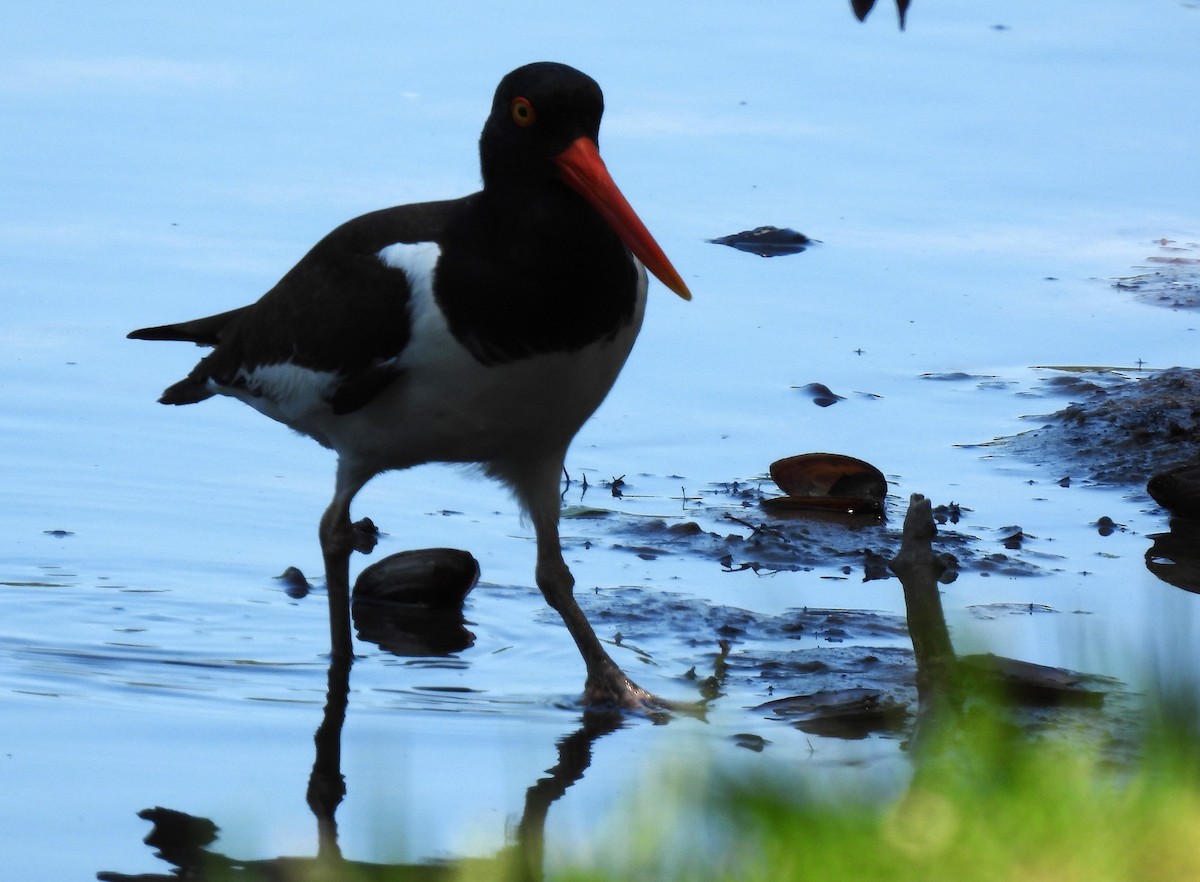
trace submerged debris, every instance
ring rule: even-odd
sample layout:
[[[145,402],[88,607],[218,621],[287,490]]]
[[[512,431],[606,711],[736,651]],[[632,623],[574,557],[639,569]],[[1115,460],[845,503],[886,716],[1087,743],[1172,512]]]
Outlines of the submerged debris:
[[[828,690],[776,699],[757,706],[755,710],[770,712],[773,719],[785,721],[806,733],[846,739],[861,739],[875,731],[893,731],[903,728],[908,716],[907,703],[898,701],[887,694],[873,689],[854,687],[844,689]]]
[[[1021,704],[1039,706],[1068,705],[1098,707],[1103,704],[1107,691],[1096,687],[1105,686],[1110,690],[1118,687],[1117,681],[1102,677],[995,655],[990,653],[962,656],[957,660],[965,673],[980,678],[983,687],[999,690],[1002,696]]]
[[[797,231],[787,228],[779,228],[772,226],[761,226],[752,230],[748,230],[707,241],[713,244],[722,244],[763,257],[771,257],[801,253],[811,244],[820,242]]]

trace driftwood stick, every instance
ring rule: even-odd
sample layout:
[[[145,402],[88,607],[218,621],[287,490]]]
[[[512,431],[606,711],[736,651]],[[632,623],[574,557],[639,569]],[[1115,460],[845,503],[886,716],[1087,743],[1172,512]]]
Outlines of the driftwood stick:
[[[933,552],[932,543],[936,529],[929,500],[920,494],[912,494],[904,523],[901,548],[889,565],[903,585],[909,631],[913,645],[917,669],[916,679],[920,721],[939,719],[948,711],[954,713],[961,709],[963,697],[957,662],[946,624],[940,598],[939,580],[946,568],[945,563]]]

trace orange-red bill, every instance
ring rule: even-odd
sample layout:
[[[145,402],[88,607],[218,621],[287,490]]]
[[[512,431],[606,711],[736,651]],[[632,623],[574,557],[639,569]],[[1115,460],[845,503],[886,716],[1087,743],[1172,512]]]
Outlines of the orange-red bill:
[[[601,215],[638,259],[665,285],[685,300],[692,299],[688,287],[611,178],[594,141],[587,137],[580,137],[554,159],[565,182],[584,197]]]

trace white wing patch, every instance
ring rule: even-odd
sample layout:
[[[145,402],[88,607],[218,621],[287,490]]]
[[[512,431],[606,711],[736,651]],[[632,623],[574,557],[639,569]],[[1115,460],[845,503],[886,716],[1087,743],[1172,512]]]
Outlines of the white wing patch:
[[[433,294],[433,285],[436,266],[440,256],[440,249],[436,243],[397,243],[380,250],[379,257],[387,266],[404,271],[410,286],[409,310],[411,325],[409,343],[395,361],[399,368],[439,365],[444,368],[451,368],[446,362],[454,362],[453,369],[445,376],[452,377],[473,360],[453,337],[443,314],[438,307]]]
[[[328,416],[328,403],[337,385],[338,375],[336,371],[323,371],[284,362],[240,371],[236,383],[228,387],[218,386],[210,380],[215,391],[238,398],[263,413],[323,441],[316,424]],[[436,243],[396,243],[381,249],[377,254],[382,264],[405,273],[410,289],[409,309],[412,325],[409,345],[394,361],[397,367],[444,359],[446,345],[453,340],[432,295],[433,273],[441,252]]]
[[[440,254],[440,247],[432,241],[422,243],[394,243],[378,251],[378,258],[386,265],[404,272],[414,290],[422,284],[431,291],[433,272]]]

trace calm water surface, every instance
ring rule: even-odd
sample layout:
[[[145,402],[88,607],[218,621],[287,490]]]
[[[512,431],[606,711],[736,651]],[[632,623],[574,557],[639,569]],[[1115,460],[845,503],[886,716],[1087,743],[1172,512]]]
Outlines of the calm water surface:
[[[858,561],[772,576],[725,572],[711,556],[630,553],[640,518],[692,519],[716,533],[747,531],[723,519],[722,482],[757,480],[777,457],[824,449],[870,459],[890,477],[897,518],[911,492],[971,509],[959,528],[992,549],[1009,524],[1035,537],[1019,555],[1042,573],[1020,579],[968,571],[943,594],[957,645],[1119,677],[1136,690],[1195,659],[1198,599],[1156,580],[1142,565],[1149,535],[1167,520],[1136,488],[1058,487],[1063,470],[962,446],[1038,425],[1020,417],[1062,408],[1035,364],[1194,365],[1200,316],[1137,304],[1108,281],[1138,267],[1162,237],[1194,242],[1199,235],[1195,56],[1200,10],[1185,2],[1011,3],[997,9],[917,0],[903,34],[883,7],[860,25],[841,3],[769,5],[735,18],[728,4],[602,4],[584,13],[549,4],[473,4],[470,18],[372,3],[338,15],[286,4],[92,12],[53,2],[13,13],[0,38],[0,106],[9,136],[0,147],[0,292],[0,447],[4,468],[0,529],[0,677],[3,861],[14,879],[65,879],[166,870],[144,844],[139,810],[157,804],[215,820],[220,851],[248,859],[315,853],[318,833],[304,798],[326,691],[324,595],[291,600],[273,577],[291,564],[319,577],[316,521],[332,490],[332,456],[230,400],[168,410],[153,399],[195,361],[195,349],[124,341],[128,329],[230,309],[259,296],[328,228],[372,207],[470,192],[477,184],[476,138],[499,76],[536,57],[568,61],[596,76],[607,92],[603,148],[614,175],[694,290],[688,305],[655,287],[643,337],[616,390],[573,447],[567,503],[605,507],[613,514],[565,521],[565,545],[584,600],[618,659],[647,688],[689,698],[688,668],[710,671],[718,637],[699,616],[640,621],[631,611],[670,596],[772,615],[801,606],[902,611],[897,582],[863,582]],[[402,659],[360,641],[341,748],[348,795],[337,814],[343,853],[359,861],[490,854],[511,839],[529,789],[557,759],[556,743],[578,729],[582,667],[566,633],[532,587],[533,538],[501,491],[449,468],[378,478],[355,504],[387,533],[374,557],[413,547],[456,545],[476,554],[485,580],[467,601],[474,646],[450,658]],[[594,743],[590,768],[551,810],[546,829],[551,862],[599,848],[660,761],[694,750],[723,763],[776,763],[828,789],[902,786],[908,768],[893,738],[845,742],[806,735],[748,709],[767,693],[747,677],[731,683],[707,721],[631,722]],[[823,242],[800,256],[764,260],[705,240],[763,224],[795,227]],[[823,381],[847,400],[819,409],[795,388]],[[1054,613],[980,616],[976,606],[1044,603]],[[769,740],[762,754],[736,747],[739,732]],[[1104,514],[1127,528],[1104,538],[1091,525]],[[600,482],[624,475],[627,497],[614,500]],[[977,377],[936,383],[921,375],[956,371]]]

